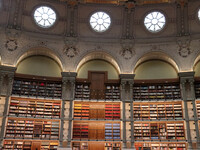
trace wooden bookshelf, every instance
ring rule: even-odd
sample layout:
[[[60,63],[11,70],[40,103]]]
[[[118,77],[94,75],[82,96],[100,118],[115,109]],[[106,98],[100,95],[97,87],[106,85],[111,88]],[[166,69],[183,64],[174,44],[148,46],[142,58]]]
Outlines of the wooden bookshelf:
[[[177,122],[166,122],[159,121],[161,122],[155,122],[151,121],[153,122],[134,122],[134,134],[135,140],[172,140],[185,140],[185,134],[184,125],[183,121]]]
[[[74,119],[99,119],[116,120],[120,120],[120,112],[121,114],[120,107],[120,103],[116,103],[102,102],[74,102]]]
[[[142,81],[135,81],[135,83],[133,87],[133,100],[158,100],[179,99],[181,98],[180,89],[179,83],[147,83],[151,81],[144,82]]]
[[[80,100],[89,99],[97,99],[114,100],[120,100],[120,87],[119,80],[109,80],[101,81],[104,83],[101,83],[101,87],[99,90],[99,85],[96,85],[98,84],[90,79],[78,79],[76,80],[75,95],[75,99],[82,99]]]
[[[112,83],[108,84],[109,83],[105,84],[105,89],[106,87],[105,94],[105,99],[108,100],[120,100],[120,88],[119,84],[110,84]]]
[[[153,120],[170,119],[183,119],[183,114],[182,103],[181,101],[179,102],[152,102],[144,103],[134,102],[133,105],[133,114],[134,120]]]
[[[78,99],[90,99],[90,87],[89,83],[84,82],[82,83],[76,83],[75,92],[75,98]]]
[[[37,148],[43,150],[57,150],[58,144],[59,144],[58,141],[41,141],[33,140],[35,141],[31,140],[33,141],[27,140],[4,140],[3,145],[3,149],[6,150],[23,150],[21,149],[26,150],[35,150],[34,147],[34,143],[38,144],[37,145]]]
[[[195,80],[196,80],[194,85],[195,91],[195,95],[197,99],[200,98],[200,78],[196,78]]]
[[[200,101],[196,101],[197,114],[197,115],[200,120]]]
[[[27,98],[11,97],[8,116],[13,117],[19,117],[36,118],[45,118],[58,119],[60,118],[61,106],[61,101],[59,100],[51,100],[33,99]]]
[[[74,121],[73,126],[73,139],[82,139],[99,140],[120,140],[121,138],[121,127],[120,122],[114,122],[104,121],[106,122],[100,121],[102,122],[96,121]]]
[[[56,78],[44,77],[34,76],[22,75],[16,74],[14,79],[12,91],[12,95],[19,96],[31,97],[35,97],[40,98],[38,97],[44,98],[61,99],[62,93],[62,83],[60,78]]]
[[[119,142],[72,142],[72,150],[91,150],[95,149],[98,150],[96,149],[101,150],[121,150],[121,143]]]
[[[59,120],[50,120],[42,119],[38,119],[14,118],[8,118],[7,122],[5,138],[10,139],[39,139],[58,140],[59,138],[59,130],[60,124]]]
[[[187,145],[186,143],[178,142],[177,143],[173,142],[155,142],[157,143],[153,142],[136,142],[135,145],[136,150],[187,150]]]

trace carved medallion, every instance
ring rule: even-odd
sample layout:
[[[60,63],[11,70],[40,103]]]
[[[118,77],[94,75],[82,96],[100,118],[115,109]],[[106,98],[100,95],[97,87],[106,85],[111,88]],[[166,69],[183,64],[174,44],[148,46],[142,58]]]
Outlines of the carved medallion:
[[[127,58],[127,60],[132,58],[134,54],[135,53],[131,50],[133,49],[128,48],[124,48],[120,53],[122,57],[123,56],[126,60]]]
[[[186,39],[187,40],[178,40],[177,43],[179,47],[178,50],[179,55],[183,57],[186,57],[192,53],[192,51],[190,47],[190,40]]]
[[[17,50],[18,46],[17,41],[15,40],[10,40],[12,39],[8,40],[7,40],[5,44],[6,49],[10,51],[12,51]]]
[[[75,57],[78,53],[78,51],[75,47],[71,46],[72,47],[67,47],[64,49],[64,53],[68,56],[67,57],[71,58]]]

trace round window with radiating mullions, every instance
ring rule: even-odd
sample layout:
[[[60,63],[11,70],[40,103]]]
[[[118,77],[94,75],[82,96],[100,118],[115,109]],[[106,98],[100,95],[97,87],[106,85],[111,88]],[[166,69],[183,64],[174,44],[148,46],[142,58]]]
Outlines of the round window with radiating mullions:
[[[55,11],[51,8],[47,6],[41,6],[37,8],[36,9],[34,12],[34,19],[37,25],[43,28],[48,28],[54,25],[54,24],[56,20],[56,15]]]
[[[111,18],[110,17],[107,13],[103,12],[97,12],[93,14],[92,15],[90,18],[90,24],[93,30],[95,30],[97,32],[103,32],[107,30],[110,26],[111,22]]]
[[[200,8],[198,11],[198,17],[200,21]]]
[[[144,24],[147,30],[151,31],[149,32],[153,32],[155,33],[161,31],[164,27],[166,23],[166,19],[164,15],[160,12],[156,11],[150,13],[145,17],[144,22]]]

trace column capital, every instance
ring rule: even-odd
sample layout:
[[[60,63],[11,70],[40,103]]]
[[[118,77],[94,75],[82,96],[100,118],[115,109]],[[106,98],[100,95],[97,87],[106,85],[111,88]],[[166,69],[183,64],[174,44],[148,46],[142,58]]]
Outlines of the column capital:
[[[125,82],[126,83],[133,84],[134,82],[134,80],[135,74],[120,74],[121,83]]]
[[[75,81],[77,74],[76,72],[61,72],[62,78],[62,82],[64,83],[71,82],[75,82]]]
[[[14,74],[16,70],[16,67],[7,66],[1,65],[0,66],[0,74],[3,75],[8,75],[10,78],[10,76],[14,77]]]
[[[195,72],[193,71],[189,72],[182,72],[178,73],[180,80],[181,83],[185,83],[187,81],[192,82],[190,81],[194,81],[194,76]]]

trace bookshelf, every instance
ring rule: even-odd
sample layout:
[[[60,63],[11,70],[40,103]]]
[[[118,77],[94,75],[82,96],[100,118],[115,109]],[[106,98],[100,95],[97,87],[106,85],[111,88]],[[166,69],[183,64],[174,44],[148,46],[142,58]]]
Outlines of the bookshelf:
[[[23,140],[4,140],[3,145],[3,149],[6,150],[18,150],[22,149],[25,150],[29,150],[33,148],[33,143],[37,142],[38,143],[41,150],[57,150],[58,145],[58,141],[39,141],[35,140],[37,141],[33,140],[35,141]]]
[[[198,118],[200,119],[200,101],[196,101],[197,113]]]
[[[182,102],[180,101],[178,102],[152,102],[144,103],[134,102],[133,105],[133,112],[134,120],[165,120],[170,119],[181,120],[183,119],[183,115]]]
[[[16,118],[8,118],[5,137],[7,139],[39,139],[58,140],[59,138],[59,130],[60,124],[59,120],[47,120],[41,119],[43,120],[37,119],[36,119]]]
[[[104,83],[101,84],[103,84],[101,88],[103,89],[97,89],[98,85],[94,84],[91,83],[90,79],[78,79],[76,80],[75,93],[75,99],[79,100],[90,99],[98,99],[113,100],[120,100],[120,85],[118,80],[108,80]]]
[[[108,100],[120,100],[120,88],[119,84],[107,84],[109,83],[105,84],[105,90],[106,88],[105,93],[105,99]]]
[[[99,140],[103,140],[101,139],[110,140],[120,140],[121,138],[121,129],[120,122],[111,122],[107,121],[103,122],[95,121],[74,121],[73,126],[73,139],[82,139]]]
[[[168,140],[166,139],[173,140],[185,140],[185,136],[184,125],[183,121],[179,122],[163,122],[159,121],[161,122],[134,122],[134,134],[135,140]]]
[[[120,112],[121,114],[120,107],[120,103],[98,102],[74,102],[74,119],[98,119],[115,120],[120,120]]]
[[[43,118],[58,119],[60,118],[61,106],[61,101],[59,100],[49,100],[33,99],[27,98],[11,97],[8,116],[11,117],[18,117],[35,118]]]
[[[14,79],[12,91],[12,95],[19,96],[31,97],[44,98],[61,99],[62,93],[62,83],[60,78],[41,77],[37,76],[22,75],[16,74]]]
[[[86,150],[90,149],[92,144],[96,144],[97,147],[92,147],[96,149],[99,148],[97,149],[112,150],[121,150],[121,143],[119,142],[86,142],[82,141],[84,142],[72,142],[72,150]]]
[[[135,81],[135,83],[133,87],[133,100],[137,101],[138,100],[162,100],[179,99],[181,98],[180,89],[179,83],[171,82],[173,83],[145,83],[142,81]]]
[[[90,99],[90,84],[86,82],[80,83],[81,82],[77,83],[76,82],[75,93],[75,98],[78,99]]]
[[[136,150],[187,150],[187,145],[186,143],[178,142],[177,143],[173,142],[158,142],[160,143],[156,142],[157,143],[153,142],[136,142],[135,145]]]
[[[104,143],[104,147],[105,149],[103,150],[121,150],[121,143]]]
[[[195,95],[197,99],[200,98],[200,79],[198,79],[200,78],[196,79],[194,86],[195,90]]]

